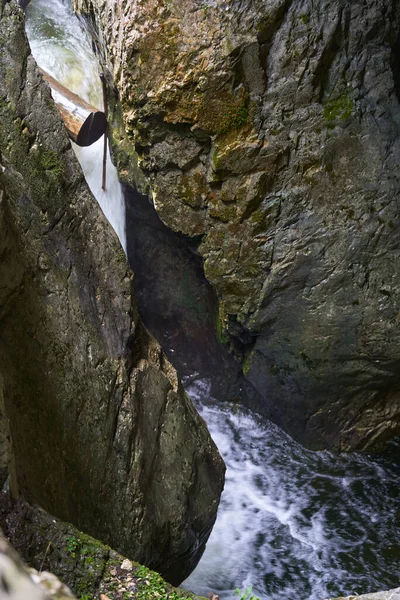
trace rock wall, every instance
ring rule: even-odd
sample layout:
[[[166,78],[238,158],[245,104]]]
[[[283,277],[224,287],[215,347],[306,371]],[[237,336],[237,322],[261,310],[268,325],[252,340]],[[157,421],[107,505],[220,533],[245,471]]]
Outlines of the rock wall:
[[[136,164],[135,150],[160,217],[171,229],[202,238],[198,248],[204,260],[204,271],[219,296],[222,336],[243,365],[243,372],[263,398],[262,405],[256,407],[306,445],[316,448],[371,449],[400,431],[400,347],[398,342],[399,288],[399,180],[396,174],[400,158],[400,8],[394,0],[384,2],[329,0],[229,0],[198,2],[187,0],[143,0],[133,3],[122,0],[74,0],[72,4],[94,24],[101,53],[108,64],[121,100],[123,125],[115,111],[114,139],[125,141],[118,154],[130,152],[132,164]]]
[[[133,277],[118,241],[88,189],[46,84],[44,84],[29,50],[24,31],[24,17],[15,0],[0,2],[0,369],[4,402],[10,426],[16,475],[14,484],[22,495],[129,556],[161,572],[171,583],[183,580],[197,564],[213,524],[223,483],[224,465],[204,423],[185,395],[175,372],[158,345],[139,321],[133,290]]]
[[[43,580],[43,584],[54,591],[51,597],[59,598],[54,592],[67,585],[79,600],[133,600],[137,598],[141,600],[153,600],[157,595],[174,600],[206,600],[180,589],[176,590],[161,579],[160,575],[117,553],[108,546],[78,530],[70,524],[58,520],[41,509],[20,500],[14,502],[4,490],[0,495],[0,525],[5,536],[33,571],[32,578],[36,581]],[[31,596],[20,596],[20,600],[30,600]],[[3,599],[0,586],[0,600]]]

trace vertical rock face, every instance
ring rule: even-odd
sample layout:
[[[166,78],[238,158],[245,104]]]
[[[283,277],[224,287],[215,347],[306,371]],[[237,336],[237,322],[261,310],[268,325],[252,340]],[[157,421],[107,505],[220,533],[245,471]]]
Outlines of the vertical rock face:
[[[122,0],[74,0],[74,5],[95,23],[120,95],[125,130],[151,188],[157,213],[171,229],[202,238],[200,246],[206,276],[217,291],[224,334],[243,363],[244,374],[265,399],[261,410],[303,443],[316,448],[367,449],[400,432],[400,348],[398,339],[400,274],[397,265],[400,255],[399,199],[400,125],[400,8],[397,2],[282,0],[211,0],[201,4],[192,0],[143,0],[133,3]]]
[[[223,481],[224,466],[203,422],[183,392],[175,371],[139,320],[133,293],[132,276],[119,243],[86,185],[48,89],[31,58],[24,31],[23,13],[16,2],[0,0],[0,351],[0,383],[10,427],[18,490],[27,498],[137,560],[163,573],[173,583],[186,577],[200,557],[214,521]]]

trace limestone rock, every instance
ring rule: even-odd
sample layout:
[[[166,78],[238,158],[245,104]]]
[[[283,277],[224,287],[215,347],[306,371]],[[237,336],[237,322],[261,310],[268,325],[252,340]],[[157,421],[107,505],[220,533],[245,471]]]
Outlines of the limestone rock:
[[[393,0],[383,3],[293,0],[223,0],[200,3],[190,0],[143,0],[133,3],[122,0],[74,0],[74,5],[94,23],[103,60],[107,61],[120,96],[124,124],[115,119],[117,135],[135,163],[135,150],[160,217],[171,228],[191,236],[203,236],[199,249],[204,259],[205,275],[219,294],[221,327],[248,379],[265,400],[258,408],[303,443],[315,448],[370,449],[400,432],[400,348],[398,339],[400,274],[399,180],[396,174],[400,158],[400,6]]]
[[[368,594],[355,597],[355,596],[342,597],[333,599],[331,600],[357,600],[373,600],[400,600],[400,588],[392,589],[392,590],[373,593]]]
[[[153,600],[155,590],[148,583],[157,581],[159,592],[162,587],[166,593],[173,593],[183,600],[203,600],[189,592],[173,589],[155,573],[135,562],[125,558],[106,545],[91,537],[84,534],[71,525],[55,518],[38,507],[32,506],[21,500],[13,501],[7,493],[2,492],[0,496],[0,524],[5,535],[22,557],[26,564],[30,566],[32,579],[48,589],[53,594],[69,587],[79,599],[109,598],[113,600],[132,600],[136,597]]]
[[[58,579],[51,574],[46,572],[39,573],[36,571],[28,570],[22,563],[18,555],[3,537],[0,535],[0,600],[44,600],[67,600],[74,597],[68,588],[61,583]]]
[[[88,189],[48,90],[29,51],[24,31],[24,17],[15,0],[0,0],[0,322],[0,356],[1,388],[11,433],[13,462],[16,470],[13,486],[28,499],[111,545],[129,558],[133,558],[161,572],[172,583],[185,579],[200,557],[214,521],[223,483],[224,465],[204,423],[184,393],[176,373],[157,344],[139,320],[133,289],[133,277],[118,241]]]

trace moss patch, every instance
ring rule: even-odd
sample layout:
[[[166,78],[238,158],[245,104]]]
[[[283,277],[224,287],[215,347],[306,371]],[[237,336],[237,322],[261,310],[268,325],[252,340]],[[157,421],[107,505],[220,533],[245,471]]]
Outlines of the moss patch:
[[[246,125],[249,119],[249,111],[247,105],[247,98],[245,93],[238,97],[234,96],[231,91],[224,90],[213,95],[210,90],[203,98],[199,108],[197,118],[199,126],[209,133],[218,135],[242,128]]]
[[[328,123],[332,123],[334,121],[344,121],[348,119],[352,116],[354,109],[354,101],[349,94],[343,94],[333,99],[331,99],[326,102],[324,106],[324,117]]]

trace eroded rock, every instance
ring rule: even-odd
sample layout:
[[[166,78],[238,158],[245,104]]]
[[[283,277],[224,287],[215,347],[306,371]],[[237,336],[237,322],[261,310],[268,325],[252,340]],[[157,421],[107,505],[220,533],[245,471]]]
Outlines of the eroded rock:
[[[169,227],[191,236],[203,236],[199,249],[204,259],[205,274],[218,293],[222,331],[242,364],[246,376],[265,400],[258,408],[307,446],[362,449],[376,447],[400,431],[400,349],[397,336],[400,280],[397,262],[400,256],[399,200],[400,122],[400,16],[398,3],[391,0],[383,4],[324,0],[316,5],[307,0],[224,0],[200,4],[191,0],[143,0],[134,4],[123,0],[74,0],[73,4],[97,26],[100,49],[111,70],[121,100],[123,127],[116,118],[114,138],[125,140],[124,152],[137,153],[142,172],[146,176],[158,214]]]
[[[44,84],[29,50],[24,31],[24,17],[15,0],[0,0],[0,161],[1,165],[0,240],[0,353],[1,391],[10,425],[15,473],[13,485],[20,493],[62,519],[67,520],[127,555],[161,572],[169,581],[178,583],[188,575],[200,557],[214,521],[223,482],[224,466],[203,422],[184,393],[176,373],[159,346],[140,322],[133,292],[133,277],[118,241],[88,189],[46,84]]]

